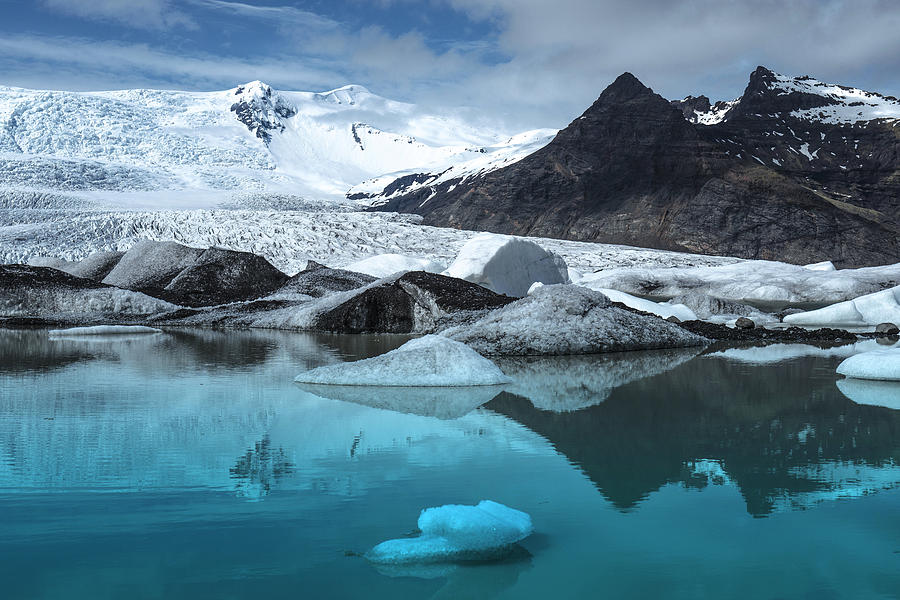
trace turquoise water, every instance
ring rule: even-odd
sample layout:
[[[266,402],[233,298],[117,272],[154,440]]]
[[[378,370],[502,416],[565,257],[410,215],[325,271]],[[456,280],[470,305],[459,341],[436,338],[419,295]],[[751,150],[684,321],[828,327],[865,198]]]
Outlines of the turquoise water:
[[[835,386],[839,354],[658,352],[572,359],[506,361],[503,365],[520,383],[476,409],[481,399],[462,396],[416,409],[406,392],[340,400],[318,397],[291,382],[299,370],[380,353],[403,343],[403,338],[330,337],[264,332],[177,331],[148,338],[52,341],[39,332],[0,332],[0,597],[9,599],[466,598],[900,598],[900,410],[854,403]],[[473,503],[488,498],[531,513],[537,532],[502,563],[426,569],[376,569],[357,555],[380,541],[412,532],[421,508],[449,503]]]

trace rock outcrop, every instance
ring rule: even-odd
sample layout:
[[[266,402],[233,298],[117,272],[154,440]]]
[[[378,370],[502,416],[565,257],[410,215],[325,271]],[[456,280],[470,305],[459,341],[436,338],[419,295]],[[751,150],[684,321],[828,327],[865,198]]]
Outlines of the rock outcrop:
[[[482,316],[485,311],[506,305],[515,299],[498,294],[478,285],[458,279],[421,271],[413,271],[380,285],[368,288],[335,307],[320,314],[314,321],[313,329],[345,333],[395,333],[430,332],[459,318]]]

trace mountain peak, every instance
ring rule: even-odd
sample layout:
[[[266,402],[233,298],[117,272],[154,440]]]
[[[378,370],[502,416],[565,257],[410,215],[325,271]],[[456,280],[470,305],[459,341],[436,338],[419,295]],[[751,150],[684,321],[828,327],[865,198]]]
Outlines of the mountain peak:
[[[598,101],[617,103],[627,101],[639,96],[652,95],[653,91],[637,79],[634,75],[629,72],[625,72],[617,77],[601,94]]]

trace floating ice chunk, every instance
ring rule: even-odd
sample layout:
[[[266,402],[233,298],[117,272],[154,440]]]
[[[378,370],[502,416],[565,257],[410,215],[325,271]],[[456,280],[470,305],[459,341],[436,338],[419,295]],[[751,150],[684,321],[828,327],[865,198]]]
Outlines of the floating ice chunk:
[[[627,293],[612,289],[606,288],[593,288],[590,286],[585,286],[590,289],[594,289],[602,293],[614,302],[617,302],[634,309],[653,314],[665,319],[673,316],[682,321],[696,320],[697,316],[690,308],[683,304],[678,304],[660,303],[640,298]]]
[[[836,381],[838,389],[850,400],[858,404],[886,407],[900,411],[900,383],[892,381],[882,381],[848,378]]]
[[[428,563],[498,559],[508,554],[516,543],[529,536],[534,531],[530,515],[489,500],[485,500],[476,505],[446,505],[422,510],[418,520],[418,527],[422,532],[419,537],[388,540],[377,545],[366,554],[366,558],[374,563],[391,564]]]
[[[299,374],[294,381],[301,383],[350,386],[433,387],[482,386],[506,384],[511,381],[496,365],[464,344],[439,335],[429,335],[409,341],[399,348],[379,356],[354,362],[325,366]]]
[[[463,325],[445,330],[442,334],[465,343],[483,355],[559,355],[696,346],[706,344],[707,340],[673,324],[653,316],[640,315],[612,305],[610,300],[602,293],[570,284],[562,285],[545,285],[533,291],[531,295],[494,311],[470,325]]]
[[[538,281],[535,281],[529,288],[526,295],[530,295],[539,288],[546,284],[543,283]]]
[[[814,271],[832,271],[836,270],[834,264],[830,261],[824,261],[805,265],[803,268]]]
[[[891,348],[884,350],[879,350],[857,354],[845,359],[837,368],[837,373],[850,378],[890,381],[900,381],[900,349]]]
[[[784,322],[794,325],[817,326],[825,325],[846,327],[875,325],[885,322],[900,323],[900,286],[898,286],[835,304],[816,310],[784,316]]]
[[[563,258],[544,249],[534,242],[511,236],[491,234],[481,234],[474,237],[463,246],[454,262],[447,269],[443,274],[479,284],[498,293],[518,297],[524,297],[534,282],[549,284],[565,283],[569,281],[568,269]]]
[[[113,335],[152,334],[162,333],[162,330],[150,327],[142,326],[112,325],[101,325],[99,326],[90,326],[51,330],[48,332],[50,336],[79,336],[96,335],[100,336]]]
[[[426,258],[415,257],[398,254],[381,254],[360,260],[346,266],[345,269],[353,272],[366,274],[378,278],[387,277],[397,273],[408,271],[424,271],[434,273],[439,273],[444,269],[443,265]]]

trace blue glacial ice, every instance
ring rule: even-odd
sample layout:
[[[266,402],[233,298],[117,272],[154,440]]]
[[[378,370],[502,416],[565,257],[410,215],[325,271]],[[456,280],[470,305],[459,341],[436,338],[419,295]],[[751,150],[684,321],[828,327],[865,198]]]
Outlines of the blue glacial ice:
[[[422,532],[418,537],[387,540],[375,546],[365,555],[368,560],[376,564],[399,565],[494,560],[505,557],[514,550],[515,544],[529,536],[534,531],[530,515],[489,500],[484,500],[475,505],[446,505],[422,510],[418,520],[418,527]]]

